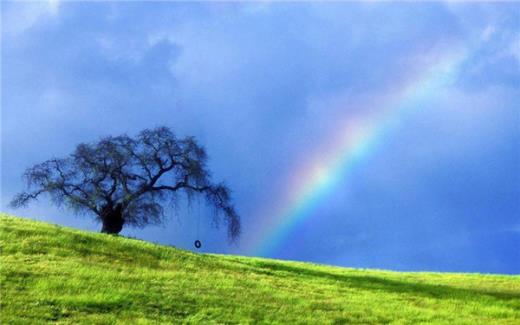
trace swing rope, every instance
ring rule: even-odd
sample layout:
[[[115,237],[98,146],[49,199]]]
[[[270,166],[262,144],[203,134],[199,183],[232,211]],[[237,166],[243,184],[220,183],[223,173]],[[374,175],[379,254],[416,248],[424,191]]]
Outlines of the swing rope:
[[[200,236],[200,217],[201,213],[200,202],[200,198],[197,199],[198,203],[198,207],[197,220],[196,233],[197,231],[197,240]]]
[[[200,236],[200,217],[201,213],[200,204],[200,197],[197,197],[197,206],[198,204],[197,211],[196,232],[196,239],[194,243],[194,246],[198,249],[200,249],[202,245],[201,241],[199,240]]]

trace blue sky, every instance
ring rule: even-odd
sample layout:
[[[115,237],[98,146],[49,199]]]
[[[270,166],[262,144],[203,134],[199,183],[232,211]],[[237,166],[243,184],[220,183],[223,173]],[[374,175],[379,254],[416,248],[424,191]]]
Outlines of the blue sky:
[[[352,122],[383,111],[385,99],[450,53],[463,50],[467,55],[450,86],[430,95],[412,115],[403,118],[345,179],[339,179],[330,194],[320,199],[307,218],[293,227],[278,247],[266,256],[346,266],[414,270],[520,273],[520,5],[513,3],[282,3],[66,2],[2,2],[2,127],[2,211],[90,230],[101,228],[87,217],[74,217],[67,211],[56,209],[45,198],[25,209],[12,210],[6,205],[15,193],[23,189],[22,172],[33,164],[70,153],[77,143],[93,141],[104,135],[133,134],[144,128],[167,124],[180,135],[195,135],[208,151],[215,180],[225,180],[234,192],[235,202],[243,221],[243,234],[237,246],[227,244],[224,229],[216,230],[208,224],[199,229],[205,252],[257,255],[247,242],[279,216],[266,214],[288,195],[287,186],[299,169],[326,146],[341,121]],[[165,226],[125,230],[123,234],[190,249],[196,236],[194,220],[211,216],[196,204],[173,212]]]

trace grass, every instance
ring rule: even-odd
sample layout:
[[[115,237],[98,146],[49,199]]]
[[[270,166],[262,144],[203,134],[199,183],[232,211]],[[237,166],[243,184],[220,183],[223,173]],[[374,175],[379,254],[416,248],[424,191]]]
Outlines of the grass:
[[[0,277],[1,285],[0,324],[34,324],[45,323],[68,324],[161,324],[195,323],[208,324],[223,323],[340,324],[520,324],[520,276],[441,273],[410,273],[342,268],[267,259],[199,254],[133,239],[81,231],[26,219],[0,214],[0,234],[1,256]]]

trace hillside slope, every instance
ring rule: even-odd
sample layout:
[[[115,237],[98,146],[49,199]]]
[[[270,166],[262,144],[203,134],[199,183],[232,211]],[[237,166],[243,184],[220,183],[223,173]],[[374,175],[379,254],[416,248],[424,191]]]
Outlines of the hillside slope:
[[[100,324],[121,323],[204,323],[306,323],[310,324],[333,323],[397,323],[520,324],[520,276],[424,273],[405,273],[341,268],[255,258],[198,254],[127,238],[91,233],[0,214],[1,272],[1,324],[43,323],[48,322],[63,324],[92,323]]]

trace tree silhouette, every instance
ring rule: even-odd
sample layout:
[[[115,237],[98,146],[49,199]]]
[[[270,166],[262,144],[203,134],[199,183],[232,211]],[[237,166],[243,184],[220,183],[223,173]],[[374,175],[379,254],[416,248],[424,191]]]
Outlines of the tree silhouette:
[[[188,200],[194,195],[203,195],[207,202],[215,208],[214,220],[216,225],[223,218],[227,226],[228,236],[232,241],[240,235],[240,219],[232,204],[229,189],[223,184],[213,184],[206,164],[207,158],[205,150],[197,144],[193,137],[178,139],[167,126],[153,129],[144,129],[134,139],[126,135],[102,138],[99,142],[90,144],[80,143],[71,155],[62,159],[51,159],[27,169],[24,175],[28,190],[16,195],[10,205],[14,207],[25,206],[32,200],[43,194],[48,194],[57,206],[65,205],[76,213],[92,213],[102,224],[101,232],[115,234],[119,233],[125,225],[137,227],[162,223],[165,217],[163,207],[165,203],[175,204],[180,198],[179,193],[187,194]]]

